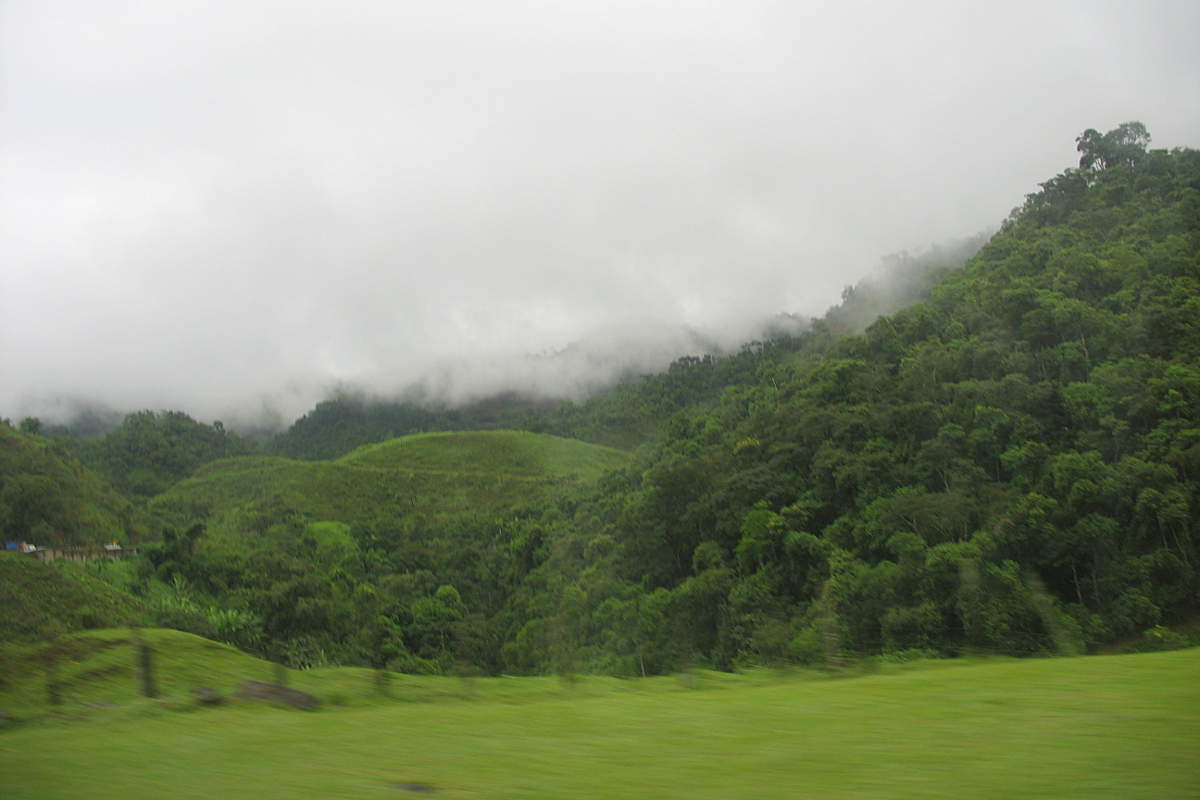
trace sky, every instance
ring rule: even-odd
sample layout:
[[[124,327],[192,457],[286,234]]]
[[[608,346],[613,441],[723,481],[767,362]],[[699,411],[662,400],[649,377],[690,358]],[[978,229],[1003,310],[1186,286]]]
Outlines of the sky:
[[[419,380],[453,401],[504,388],[578,395],[616,368],[652,369],[702,344],[736,347],[775,314],[819,315],[887,256],[992,229],[1041,182],[1076,163],[1075,136],[1135,119],[1146,123],[1155,147],[1200,146],[1200,2],[1178,2],[905,2],[489,0],[302,2],[0,0],[0,416],[55,415],[83,400],[119,409],[172,408],[203,418],[295,417],[339,385],[388,396]]]

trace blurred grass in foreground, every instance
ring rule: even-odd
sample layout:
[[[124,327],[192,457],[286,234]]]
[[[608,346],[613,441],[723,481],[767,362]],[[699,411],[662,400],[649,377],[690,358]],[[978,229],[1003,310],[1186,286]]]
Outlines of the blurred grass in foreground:
[[[126,631],[104,631],[73,638],[96,652],[58,670],[64,703],[50,715],[31,651],[6,648],[0,704],[17,720],[0,733],[0,795],[6,798],[207,797],[237,798],[404,797],[404,784],[434,788],[438,797],[508,798],[1049,797],[1196,798],[1200,790],[1200,649],[1141,655],[989,662],[926,662],[838,681],[806,673],[695,674],[647,680],[528,678],[461,679],[392,675],[387,696],[380,695],[372,670],[336,669],[288,672],[290,686],[318,695],[322,710],[309,713],[241,702],[201,711],[189,695],[200,684],[228,692],[246,678],[271,680],[270,665],[220,645],[173,631],[145,632],[159,654],[160,700],[134,699],[130,657]]]

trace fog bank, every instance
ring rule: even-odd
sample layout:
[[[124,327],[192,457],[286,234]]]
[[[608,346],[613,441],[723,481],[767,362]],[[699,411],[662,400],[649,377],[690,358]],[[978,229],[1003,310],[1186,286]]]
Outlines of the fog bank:
[[[1040,182],[1076,162],[1075,136],[1140,118],[1161,147],[1200,144],[1200,60],[1194,46],[1200,7],[1190,2],[1020,2],[983,6],[946,2],[819,6],[752,0],[680,6],[664,2],[363,3],[89,3],[7,0],[0,16],[0,415],[52,414],[77,397],[116,408],[178,408],[203,418],[301,413],[337,385],[386,394],[420,381],[454,399],[507,388],[576,395],[621,372],[647,370],[697,348],[734,347],[776,314],[819,315],[885,255],[993,227]]]

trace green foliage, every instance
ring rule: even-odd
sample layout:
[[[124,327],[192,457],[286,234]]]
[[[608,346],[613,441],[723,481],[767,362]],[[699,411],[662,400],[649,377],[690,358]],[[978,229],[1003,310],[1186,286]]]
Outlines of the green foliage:
[[[273,438],[267,447],[272,453],[286,457],[313,460],[338,458],[360,446],[410,434],[433,430],[452,430],[462,428],[459,412],[443,409],[429,409],[414,403],[394,403],[372,402],[352,396],[340,396],[322,402],[295,422],[283,433]]]
[[[226,528],[250,528],[262,531],[297,514],[315,521],[334,520],[349,524],[427,520],[458,516],[485,517],[516,505],[537,506],[576,482],[594,480],[606,469],[623,463],[628,456],[618,451],[533,433],[496,431],[468,433],[416,435],[364,447],[335,461],[305,462],[267,456],[248,456],[214,462],[150,502],[150,509],[179,525],[198,518],[213,519]]]
[[[161,541],[145,548],[143,591],[155,600],[151,607],[157,622],[223,640],[295,666],[348,663],[432,673],[502,670],[501,643],[515,634],[513,613],[506,607],[524,576],[546,557],[542,544],[558,526],[547,506],[574,496],[629,457],[620,451],[534,433],[490,431],[454,434],[422,434],[363,447],[333,462],[303,462],[261,455],[216,461],[151,501],[150,510],[167,523]],[[208,529],[183,525],[204,518]],[[237,615],[223,621],[221,610]]]
[[[217,459],[249,453],[258,449],[256,444],[225,429],[220,421],[205,425],[178,411],[155,412],[141,411],[128,415],[117,429],[101,437],[84,442],[80,447],[81,456],[86,463],[101,473],[111,485],[128,495],[147,497],[158,494],[189,475],[199,466]]]
[[[806,334],[697,367],[733,378],[718,389],[702,379],[689,384],[654,448],[641,451],[637,468],[574,511],[575,524],[560,548],[582,550],[601,537],[607,542],[605,562],[547,562],[544,586],[576,585],[585,597],[570,632],[584,653],[673,653],[653,668],[676,669],[683,660],[715,666],[788,658],[807,663],[889,652],[999,652],[1017,655],[1078,651],[1194,613],[1197,594],[1200,424],[1200,345],[1193,306],[1200,295],[1200,153],[1145,151],[1148,135],[1135,123],[1107,134],[1084,133],[1079,142],[1086,163],[1045,183],[963,269],[945,275],[925,302],[881,318],[858,335],[827,336],[843,314],[835,311]],[[671,608],[676,625],[652,623],[640,639],[612,635],[614,626],[633,631],[635,617],[613,611],[640,606]],[[555,617],[531,607],[546,624]],[[696,593],[705,581],[717,591]]]
[[[28,555],[15,553],[0,553],[0,606],[5,610],[0,622],[0,642],[26,642],[52,638],[71,631],[118,626],[136,622],[142,614],[142,604],[138,599],[115,588],[78,564],[58,562],[47,565]]]
[[[49,440],[30,432],[20,432],[0,423],[0,540],[16,542],[25,541],[40,545],[67,545],[129,540],[136,532],[128,501],[106,486],[100,478],[77,461],[61,442]]]
[[[1104,169],[1121,165],[1134,166],[1145,156],[1146,148],[1150,141],[1150,136],[1143,124],[1139,122],[1126,122],[1102,135],[1094,129],[1087,129],[1077,140],[1077,149],[1082,154],[1079,165],[1081,169]]]

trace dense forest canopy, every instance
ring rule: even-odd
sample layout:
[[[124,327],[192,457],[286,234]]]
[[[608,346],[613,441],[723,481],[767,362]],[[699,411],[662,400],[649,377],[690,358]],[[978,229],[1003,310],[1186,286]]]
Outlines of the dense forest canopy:
[[[752,343],[733,355],[682,358],[668,369],[579,403],[544,404],[514,398],[473,409],[441,409],[338,398],[320,405],[265,448],[177,413],[131,415],[117,431],[79,445],[50,444],[31,423],[1,430],[5,534],[87,537],[55,493],[89,464],[128,498],[151,498],[129,510],[96,488],[94,506],[153,532],[141,558],[100,569],[111,582],[138,596],[155,619],[299,665],[339,661],[421,671],[539,672],[578,669],[642,675],[702,665],[726,669],[749,663],[825,663],[863,655],[1082,652],[1151,630],[1194,619],[1200,605],[1196,519],[1200,510],[1200,151],[1150,149],[1146,127],[1128,122],[1105,134],[1089,129],[1078,138],[1079,164],[1044,182],[966,263],[920,270],[906,308],[862,285],[803,333]],[[475,440],[469,458],[435,464],[392,450],[385,465],[353,448],[412,432],[506,427],[623,447],[633,454],[619,458],[555,438]],[[349,474],[364,476],[352,512],[322,498]],[[536,492],[499,490],[509,478],[535,481]]]

